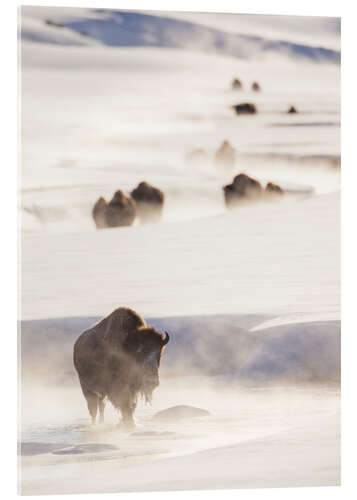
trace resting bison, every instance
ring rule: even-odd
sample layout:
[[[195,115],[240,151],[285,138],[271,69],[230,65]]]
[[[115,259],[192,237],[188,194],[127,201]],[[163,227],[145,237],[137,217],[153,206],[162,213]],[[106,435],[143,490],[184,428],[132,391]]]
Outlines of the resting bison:
[[[92,215],[97,229],[107,228],[106,218],[107,202],[103,197],[100,197],[95,204],[92,211]]]
[[[106,207],[105,216],[107,227],[118,227],[129,226],[133,224],[136,214],[136,209],[135,202],[131,198],[126,196],[120,189],[114,193],[113,197]]]
[[[243,201],[249,200],[261,197],[262,193],[263,193],[261,185],[258,181],[250,177],[245,174],[241,173],[234,178],[232,184],[227,185],[223,187],[224,193],[225,201],[227,208],[234,208],[238,205]]]
[[[233,167],[235,163],[236,157],[236,152],[234,148],[232,147],[228,141],[223,141],[220,147],[215,154],[214,160],[215,166]]]
[[[251,87],[253,91],[258,92],[262,89],[261,88],[259,84],[260,83],[254,82],[253,82]]]
[[[123,425],[133,426],[133,415],[136,407],[138,395],[142,395],[147,402],[151,400],[153,391],[159,384],[159,370],[160,360],[164,347],[169,342],[169,335],[161,333],[153,327],[147,326],[144,320],[134,311],[125,307],[120,307],[91,328],[82,333],[74,345],[74,365],[77,371],[82,391],[87,401],[88,409],[94,425],[98,409],[100,422],[104,422],[104,413],[105,403],[107,399],[121,412]]]
[[[234,104],[233,108],[238,115],[243,114],[254,114],[258,111],[257,110],[254,104],[250,103],[243,103],[235,105]]]
[[[161,217],[164,203],[164,193],[159,189],[145,182],[141,182],[130,194],[135,201],[137,209],[137,213],[141,223],[143,224],[155,222],[159,221]]]
[[[269,182],[266,186],[265,190],[266,194],[271,195],[275,195],[280,196],[284,194],[284,193],[283,189],[279,186],[271,182]]]
[[[234,78],[232,82],[232,89],[235,90],[241,90],[242,88],[242,84],[240,80],[236,78]]]

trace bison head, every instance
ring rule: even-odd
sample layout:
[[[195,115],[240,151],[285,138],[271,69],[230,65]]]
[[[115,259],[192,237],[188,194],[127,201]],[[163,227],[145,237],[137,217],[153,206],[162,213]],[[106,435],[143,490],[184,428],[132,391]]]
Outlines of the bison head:
[[[166,331],[164,334],[152,327],[141,327],[134,334],[128,336],[129,350],[135,364],[135,369],[138,381],[139,389],[146,402],[151,402],[153,390],[159,385],[159,369],[161,356],[165,346],[169,341],[169,335]]]

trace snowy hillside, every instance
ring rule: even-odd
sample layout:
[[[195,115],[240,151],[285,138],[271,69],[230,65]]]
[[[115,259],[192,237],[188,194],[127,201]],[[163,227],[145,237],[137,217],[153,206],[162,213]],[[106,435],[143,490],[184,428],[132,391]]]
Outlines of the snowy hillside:
[[[341,60],[339,51],[324,47],[293,42],[283,39],[265,38],[261,36],[244,34],[232,33],[178,18],[164,17],[163,12],[160,16],[143,13],[102,9],[89,10],[22,7],[23,19],[21,29],[21,40],[38,41],[63,44],[90,44],[94,41],[110,46],[125,47],[161,47],[182,48],[243,58],[261,58],[267,54],[281,54],[287,57],[300,58],[316,61],[337,63]],[[337,23],[334,31],[337,36],[339,27]]]

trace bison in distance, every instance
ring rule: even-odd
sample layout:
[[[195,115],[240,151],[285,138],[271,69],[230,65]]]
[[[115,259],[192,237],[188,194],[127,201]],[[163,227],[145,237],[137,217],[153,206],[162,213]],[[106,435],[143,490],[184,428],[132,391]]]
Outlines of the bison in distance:
[[[143,180],[130,194],[134,201],[135,200],[138,216],[141,224],[145,224],[157,222],[160,220],[162,213],[165,197],[163,192],[157,188],[144,181]]]
[[[97,229],[101,229],[111,227],[123,227],[132,225],[136,216],[136,208],[135,203],[131,198],[126,196],[121,190],[117,190],[113,196],[109,203],[102,197],[99,198],[95,204],[92,211],[92,215]]]

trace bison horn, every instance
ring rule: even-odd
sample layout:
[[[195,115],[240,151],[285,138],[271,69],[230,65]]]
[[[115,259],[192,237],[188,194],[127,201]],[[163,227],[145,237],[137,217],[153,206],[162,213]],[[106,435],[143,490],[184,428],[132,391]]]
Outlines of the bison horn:
[[[168,343],[170,338],[168,333],[169,332],[165,331],[165,339],[163,341],[162,345],[166,345]]]

